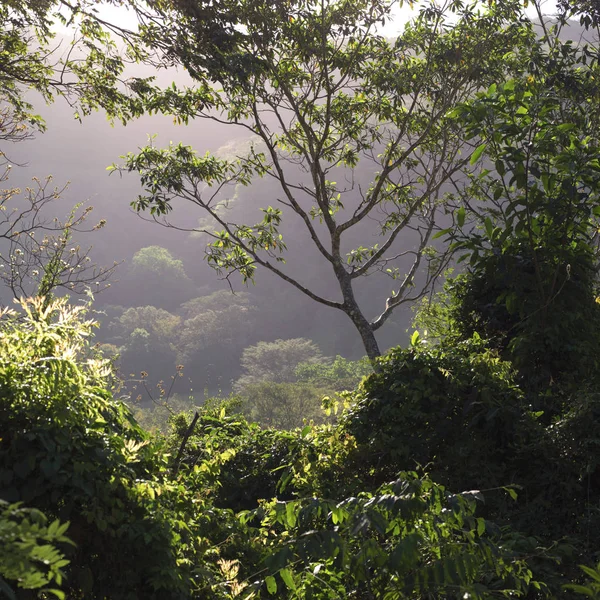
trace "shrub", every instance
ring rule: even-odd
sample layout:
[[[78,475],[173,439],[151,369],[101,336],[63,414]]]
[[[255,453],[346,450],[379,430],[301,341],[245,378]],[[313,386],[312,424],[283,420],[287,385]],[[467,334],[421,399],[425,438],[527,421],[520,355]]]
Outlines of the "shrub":
[[[321,400],[326,391],[305,383],[277,383],[270,381],[256,383],[247,385],[243,389],[241,396],[244,400],[244,412],[250,420],[254,421],[264,426],[287,430],[301,427],[308,422],[323,422],[326,418],[321,406]]]
[[[156,498],[161,489],[162,454],[139,427],[125,406],[112,398],[105,388],[110,371],[106,361],[85,358],[88,352],[87,338],[94,323],[82,319],[84,307],[69,307],[64,300],[50,302],[46,308],[42,298],[23,302],[21,315],[4,310],[0,326],[0,497],[7,502],[19,502],[41,511],[50,519],[70,520],[69,536],[76,546],[65,551],[70,561],[65,588],[69,597],[102,598],[180,598],[187,587],[186,578],[177,565],[181,536],[169,518],[168,505],[158,506]]]
[[[12,600],[17,596],[4,579],[13,580],[20,589],[42,590],[47,594],[52,594],[58,598],[64,600],[64,593],[49,586],[61,587],[63,575],[62,568],[70,564],[61,551],[57,549],[56,544],[73,544],[65,534],[70,523],[60,523],[57,519],[49,524],[44,514],[37,510],[24,508],[17,504],[10,504],[0,499],[0,593]]]
[[[504,461],[514,446],[535,434],[535,419],[527,415],[522,394],[514,380],[515,375],[510,363],[505,362],[478,337],[457,344],[432,346],[417,343],[408,349],[395,348],[380,360],[380,371],[367,378],[356,394],[355,402],[342,418],[343,427],[355,438],[369,465],[376,465],[380,477],[388,478],[398,471],[428,465],[434,479],[455,489],[494,487],[503,483]]]

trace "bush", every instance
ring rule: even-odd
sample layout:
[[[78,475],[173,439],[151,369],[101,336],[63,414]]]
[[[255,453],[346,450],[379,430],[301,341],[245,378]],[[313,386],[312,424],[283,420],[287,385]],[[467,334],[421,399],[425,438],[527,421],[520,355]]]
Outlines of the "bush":
[[[418,343],[408,349],[395,348],[380,360],[380,371],[366,379],[355,396],[355,402],[342,418],[342,427],[356,438],[359,448],[371,469],[376,467],[378,477],[389,478],[399,471],[427,465],[434,480],[456,489],[495,487],[506,483],[505,463],[515,446],[536,435],[536,421],[525,409],[523,396],[514,380],[515,374],[509,363],[503,361],[477,336],[470,340],[448,346],[443,344],[436,346]]]
[[[135,598],[225,600],[240,594],[289,598],[302,594],[322,600],[329,599],[333,588],[342,598],[375,590],[376,597],[427,594],[485,597],[489,590],[525,592],[532,576],[526,564],[503,547],[503,533],[488,520],[474,515],[476,493],[453,495],[426,476],[409,474],[375,487],[351,459],[357,450],[353,436],[339,426],[309,426],[290,432],[266,429],[244,421],[235,400],[205,407],[191,420],[184,414],[173,419],[173,433],[162,442],[152,440],[140,428],[124,405],[114,400],[105,387],[110,371],[107,361],[86,358],[90,351],[86,338],[93,323],[82,320],[83,309],[69,308],[64,301],[53,301],[44,309],[44,299],[24,302],[22,315],[5,312],[0,323],[0,487],[4,501],[21,501],[53,520],[70,520],[69,536],[76,546],[64,548],[65,558],[51,553],[45,569],[65,569],[64,590],[68,598],[127,600]],[[19,574],[4,561],[0,572],[11,578]],[[64,534],[57,521],[47,531]],[[362,386],[377,386],[378,373]],[[60,582],[59,570],[54,570],[53,581]]]
[[[596,301],[596,260],[588,248],[557,257],[545,249],[538,249],[534,257],[541,264],[543,281],[548,283],[560,275],[561,284],[549,301],[542,302],[536,287],[536,274],[532,252],[522,245],[517,245],[502,254],[490,254],[480,259],[477,269],[457,278],[450,283],[449,289],[454,298],[450,316],[464,340],[475,332],[491,341],[504,360],[510,360],[519,374],[518,382],[524,390],[531,393],[537,410],[546,410],[546,416],[559,413],[562,409],[559,389],[572,390],[596,380],[600,354],[600,307]]]
[[[178,555],[181,536],[173,526],[166,506],[158,507],[156,499],[161,487],[162,453],[138,426],[125,406],[112,398],[105,388],[110,371],[106,361],[85,358],[88,351],[86,339],[93,324],[82,320],[84,308],[71,308],[63,301],[53,301],[46,308],[43,299],[24,301],[22,316],[5,310],[0,325],[0,481],[1,499],[10,502],[19,502],[41,511],[50,519],[70,520],[69,535],[76,547],[65,550],[70,561],[65,589],[70,598],[180,598],[187,588],[186,580],[178,566]]]
[[[70,523],[61,523],[57,520],[49,524],[44,514],[37,510],[24,508],[17,504],[10,505],[0,499],[0,593],[12,600],[17,597],[4,579],[12,580],[22,589],[42,590],[64,600],[64,593],[49,586],[54,585],[60,588],[64,574],[62,569],[70,563],[56,547],[57,544],[73,544],[65,534]]]
[[[313,362],[308,362],[300,363],[295,370],[295,374],[298,382],[311,384],[321,388],[325,388],[336,392],[354,389],[360,382],[365,377],[373,373],[373,369],[368,359],[364,358],[358,361],[351,361],[338,355],[331,363],[321,362],[317,363]]]
[[[244,412],[249,419],[267,427],[290,430],[304,425],[308,422],[322,423],[326,419],[325,414],[321,407],[321,401],[326,391],[305,383],[277,383],[270,381],[263,382],[246,385],[240,395],[244,401]]]

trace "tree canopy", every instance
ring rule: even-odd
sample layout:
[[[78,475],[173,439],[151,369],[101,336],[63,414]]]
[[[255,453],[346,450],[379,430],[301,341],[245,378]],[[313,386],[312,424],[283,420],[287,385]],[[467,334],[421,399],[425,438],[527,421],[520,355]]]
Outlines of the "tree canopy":
[[[135,87],[144,109],[171,114],[186,124],[208,118],[245,129],[254,141],[247,154],[231,158],[197,155],[192,148],[177,143],[161,150],[153,145],[127,156],[121,169],[138,172],[145,191],[133,205],[160,218],[170,212],[176,198],[191,202],[211,216],[215,227],[206,230],[213,240],[207,248],[207,262],[227,277],[238,273],[244,282],[253,280],[257,266],[269,270],[317,302],[345,312],[359,332],[368,355],[373,359],[380,354],[375,334],[399,304],[419,298],[444,269],[448,256],[436,253],[432,243],[439,213],[444,213],[443,186],[469,163],[459,123],[447,114],[482,87],[523,68],[532,28],[519,20],[519,3],[494,3],[485,9],[453,2],[444,7],[425,6],[416,20],[393,42],[378,35],[375,28],[389,16],[390,2],[322,2],[260,3],[244,1],[217,3],[201,9],[192,4],[149,3],[148,9],[136,7],[141,20],[140,40],[159,51],[162,64],[183,64],[194,85],[161,89],[149,83]],[[340,297],[328,298],[286,268],[287,244],[280,230],[286,220],[292,220],[329,268]],[[278,196],[266,201],[253,223],[230,222],[219,208],[229,186],[249,185],[258,176],[278,182]],[[354,289],[361,279],[375,271],[391,278],[387,299],[383,297],[379,315],[364,315]],[[397,250],[400,239],[408,250]]]
[[[74,305],[43,285],[65,246],[50,257],[35,296],[0,311],[0,594],[19,600],[33,598],[246,600],[268,598],[319,600],[353,598],[398,600],[597,597],[599,588],[600,468],[598,241],[600,150],[598,135],[598,43],[565,41],[566,15],[581,10],[584,28],[598,25],[589,2],[565,3],[556,21],[539,23],[539,38],[519,3],[427,5],[396,41],[384,40],[373,28],[388,17],[392,2],[320,0],[131,3],[142,23],[138,33],[113,28],[129,46],[129,56],[163,66],[183,64],[192,78],[189,88],[161,88],[151,80],[133,79],[127,93],[119,82],[124,62],[105,34],[111,28],[87,5],[12,3],[0,8],[5,24],[1,40],[17,40],[9,55],[32,72],[32,82],[4,65],[7,114],[18,115],[26,85],[73,94],[84,107],[103,106],[125,120],[144,111],[170,113],[183,122],[213,118],[251,132],[254,140],[240,156],[200,156],[187,146],[149,147],[127,157],[124,169],[140,170],[145,189],[135,205],[161,220],[182,197],[202,208],[215,222],[207,259],[227,276],[250,280],[261,266],[310,298],[345,313],[360,333],[371,361],[328,360],[309,338],[282,339],[267,327],[269,341],[248,340],[260,311],[252,294],[207,293],[175,302],[172,311],[146,302],[106,309],[122,353],[134,361],[156,347],[161,364],[194,355],[206,364],[240,362],[247,371],[241,397],[206,398],[200,407],[173,401],[170,421],[154,433],[146,432],[120,397],[113,365],[93,342],[89,303]],[[90,58],[61,63],[75,79],[55,81],[56,67],[23,40],[39,27],[42,48],[54,10],[62,6],[73,19],[80,13]],[[446,280],[444,291],[423,301],[409,345],[380,356],[374,334],[400,303],[418,298],[453,258],[461,271]],[[302,227],[314,251],[331,269],[342,300],[321,294],[317,276],[305,285],[281,225],[288,219]],[[262,176],[277,183],[281,194],[253,225],[233,219],[225,190]],[[155,244],[135,256],[133,273],[157,271],[180,283],[187,280],[182,261]],[[366,318],[354,285],[378,274],[398,282],[378,317]],[[413,237],[406,270],[394,246],[409,232]],[[97,62],[109,68],[106,82],[91,67]],[[316,401],[327,390],[324,416]]]

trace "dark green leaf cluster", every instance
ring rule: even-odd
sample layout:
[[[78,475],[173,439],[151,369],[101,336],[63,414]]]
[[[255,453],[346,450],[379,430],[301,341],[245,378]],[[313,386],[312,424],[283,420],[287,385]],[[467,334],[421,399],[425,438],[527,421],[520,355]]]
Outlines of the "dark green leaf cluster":
[[[75,546],[64,551],[72,563],[63,587],[74,597],[83,594],[87,598],[113,598],[142,597],[179,598],[187,586],[177,567],[181,536],[168,522],[166,507],[158,509],[155,499],[161,492],[161,458],[123,404],[112,399],[105,389],[109,366],[104,362],[84,358],[85,340],[92,323],[81,321],[81,309],[67,309],[64,301],[46,304],[42,299],[23,304],[24,316],[5,313],[1,324],[0,353],[0,495],[3,500],[22,503],[42,511],[49,519],[70,520],[69,535]]]
[[[368,597],[398,599],[432,596],[450,598],[468,597],[481,598],[523,592],[531,582],[532,589],[541,589],[524,563],[495,545],[499,532],[492,523],[474,516],[477,491],[454,496],[427,478],[420,478],[414,473],[401,473],[398,480],[380,487],[373,493],[363,492],[357,496],[338,501],[310,498],[286,503],[274,501],[253,512],[242,514],[242,518],[251,518],[258,513],[270,527],[295,531],[296,535],[265,560],[272,574],[264,578],[268,594],[289,597],[296,593],[310,598],[345,597],[355,594]]]
[[[486,342],[477,337],[471,340],[434,346],[425,343],[406,349],[393,349],[380,362],[381,370],[366,380],[355,397],[356,401],[343,416],[342,426],[353,435],[364,452],[365,476],[389,477],[397,470],[427,465],[435,480],[459,489],[496,487],[499,483],[496,467],[506,462],[512,444],[520,440],[527,444],[533,436],[534,419],[527,417],[527,408],[522,394],[515,382],[515,374],[510,364],[501,360]],[[488,468],[482,473],[477,467],[488,461]]]
[[[15,581],[19,588],[40,590],[52,594],[62,600],[66,597],[62,591],[50,587],[52,583],[60,587],[63,581],[63,568],[70,563],[55,545],[62,544],[73,544],[65,534],[70,524],[56,520],[49,524],[43,513],[35,509],[27,509],[17,504],[10,504],[0,499],[0,592],[11,600],[17,597],[5,580]]]

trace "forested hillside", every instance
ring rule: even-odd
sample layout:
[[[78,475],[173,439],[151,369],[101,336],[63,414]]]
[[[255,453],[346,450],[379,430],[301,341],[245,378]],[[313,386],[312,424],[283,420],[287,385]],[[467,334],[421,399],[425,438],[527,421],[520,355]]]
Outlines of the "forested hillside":
[[[600,294],[598,287],[600,196],[599,12],[594,2],[564,0],[556,7],[518,1],[411,5],[411,19],[389,40],[380,31],[405,4],[389,0],[253,0],[113,2],[111,11],[95,2],[16,2],[0,3],[0,181],[0,598],[119,599],[266,599],[600,598],[600,408],[597,391],[600,354]]]

